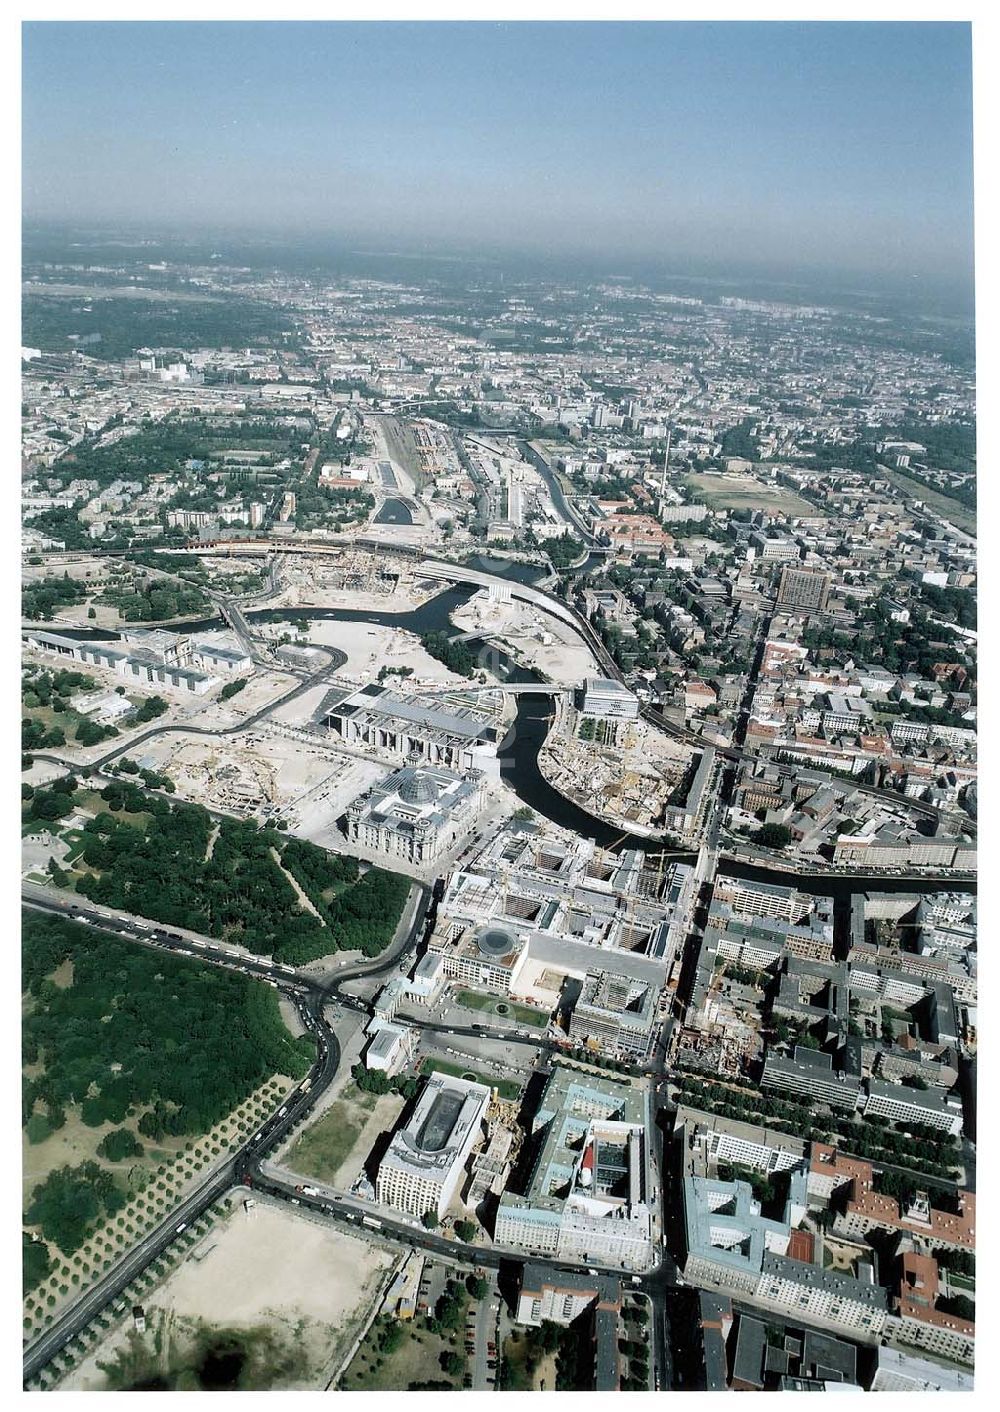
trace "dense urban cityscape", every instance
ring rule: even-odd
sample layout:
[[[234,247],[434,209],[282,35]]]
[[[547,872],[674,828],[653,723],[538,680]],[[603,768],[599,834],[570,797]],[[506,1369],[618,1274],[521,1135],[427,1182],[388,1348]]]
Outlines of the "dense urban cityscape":
[[[856,1387],[957,1390],[970,1386],[975,1343],[976,637],[974,389],[963,333],[867,311],[716,292],[658,292],[631,279],[577,284],[457,268],[415,278],[303,274],[149,247],[88,249],[86,241],[26,262],[23,367],[22,831],[25,958],[25,1374],[29,1387],[184,1386],[182,1317],[203,1316],[220,1281],[252,1287],[278,1249],[302,1243],[301,1339],[293,1360],[278,1324],[248,1342],[195,1347],[296,1386],[647,1389]],[[319,1259],[329,1285],[308,1302]],[[165,983],[184,1022],[162,1013]],[[212,1035],[220,1004],[232,1033]]]
[[[972,74],[976,21],[820,18],[779,7],[770,20],[560,16],[372,20],[335,12],[253,20],[225,2],[207,18],[27,20],[21,25],[20,496],[21,1392],[604,1394],[988,1393],[989,1361],[976,1354],[978,1063],[979,604]]]

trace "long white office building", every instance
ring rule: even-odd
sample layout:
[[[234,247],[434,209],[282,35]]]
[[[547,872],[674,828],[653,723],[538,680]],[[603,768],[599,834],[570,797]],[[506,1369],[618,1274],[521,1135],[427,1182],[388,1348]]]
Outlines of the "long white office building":
[[[868,1082],[868,1092],[863,1111],[866,1117],[872,1115],[884,1117],[894,1121],[941,1129],[952,1136],[957,1136],[962,1132],[963,1112],[960,1100],[955,1097],[942,1098],[932,1092],[925,1092],[872,1077]]]
[[[493,715],[465,705],[445,705],[435,698],[372,684],[346,696],[333,690],[318,709],[317,718],[325,727],[347,743],[364,745],[401,760],[442,767],[463,774],[474,768],[498,778],[497,750],[498,735]]]
[[[379,1203],[419,1218],[432,1210],[440,1220],[461,1185],[468,1157],[483,1133],[483,1125],[491,1095],[487,1086],[463,1078],[431,1074],[405,1127],[396,1132],[379,1166],[376,1191]]]
[[[25,647],[57,657],[112,671],[124,681],[146,686],[187,692],[201,696],[213,685],[213,678],[197,670],[157,659],[156,655],[140,647],[126,653],[101,641],[79,640],[35,629],[25,629],[22,633],[22,642]]]

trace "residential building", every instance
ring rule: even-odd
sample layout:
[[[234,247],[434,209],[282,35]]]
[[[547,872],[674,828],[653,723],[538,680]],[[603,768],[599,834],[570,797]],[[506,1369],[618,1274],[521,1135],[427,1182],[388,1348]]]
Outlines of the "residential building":
[[[763,563],[800,560],[801,551],[797,543],[788,536],[775,534],[766,534],[762,532],[755,532],[750,535],[749,544]]]
[[[921,1357],[907,1350],[888,1345],[881,1345],[876,1352],[876,1367],[869,1391],[877,1392],[973,1392],[973,1379],[971,1374],[937,1361]]]
[[[779,1254],[766,1252],[763,1257],[761,1275],[753,1293],[757,1301],[807,1321],[829,1324],[868,1341],[876,1339],[885,1331],[889,1313],[887,1293],[871,1278],[871,1265],[865,1267],[870,1278],[861,1278],[833,1269],[827,1269]]]
[[[777,608],[804,611],[823,611],[827,605],[830,589],[830,576],[824,573],[803,569],[797,569],[786,566],[781,570],[776,603]]]
[[[610,1275],[591,1275],[584,1272],[554,1271],[550,1268],[528,1261],[522,1269],[515,1320],[538,1328],[544,1322],[554,1322],[566,1327],[595,1303],[619,1312],[621,1303],[621,1282]]]
[[[686,1255],[683,1270],[686,1281],[736,1294],[753,1295],[760,1281],[763,1257],[768,1250],[786,1253],[791,1236],[790,1209],[793,1202],[805,1210],[805,1178],[802,1170],[792,1169],[785,1213],[781,1219],[765,1218],[748,1182],[685,1174],[683,1181]]]
[[[811,909],[811,898],[795,889],[721,874],[716,879],[714,894],[715,898],[730,905],[734,913],[744,916],[774,917],[792,923],[799,921]]]
[[[806,1146],[802,1140],[780,1130],[772,1130],[717,1115],[686,1108],[680,1104],[675,1122],[675,1133],[682,1134],[686,1147],[687,1161],[694,1167],[697,1154],[703,1154],[705,1169],[712,1163],[726,1163],[749,1168],[767,1175],[804,1166]]]
[[[896,1331],[899,1341],[919,1347],[934,1355],[969,1364],[975,1360],[975,1323],[937,1306],[941,1294],[937,1262],[934,1258],[911,1251],[903,1251],[900,1260],[900,1283],[895,1301]]]
[[[971,1251],[975,1248],[976,1194],[964,1190],[957,1195],[957,1212],[932,1206],[933,1194],[919,1191],[903,1207],[896,1198],[876,1191],[874,1167],[870,1162],[845,1155],[827,1144],[812,1143],[808,1184],[809,1194],[829,1200],[838,1190],[844,1194],[836,1203],[835,1232],[849,1239],[864,1239],[869,1231],[876,1228],[899,1233],[932,1249],[944,1248]]]

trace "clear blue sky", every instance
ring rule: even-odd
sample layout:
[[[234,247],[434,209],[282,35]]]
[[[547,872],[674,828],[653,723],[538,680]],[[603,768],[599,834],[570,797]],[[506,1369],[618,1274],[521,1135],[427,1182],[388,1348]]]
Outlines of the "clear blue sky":
[[[430,242],[451,248],[474,243],[604,255],[661,255],[667,251],[841,268],[966,275],[972,255],[971,37],[968,24],[749,23],[695,24],[31,23],[23,29],[24,211],[27,218],[211,224],[369,239],[399,250]]]

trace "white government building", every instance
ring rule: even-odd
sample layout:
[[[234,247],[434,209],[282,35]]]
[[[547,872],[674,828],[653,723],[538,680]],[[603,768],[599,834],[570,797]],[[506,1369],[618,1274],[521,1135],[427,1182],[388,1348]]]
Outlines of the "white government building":
[[[463,777],[445,769],[419,765],[408,765],[394,772],[353,801],[346,812],[345,827],[348,840],[371,851],[417,863],[433,862],[471,829],[482,807],[485,789],[484,775],[475,769]]]
[[[485,1116],[491,1097],[491,1089],[477,1082],[435,1073],[429,1077],[408,1123],[395,1133],[378,1169],[376,1192],[378,1203],[420,1218],[431,1210],[441,1219],[463,1180],[467,1158],[483,1133]]]

